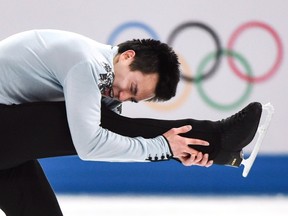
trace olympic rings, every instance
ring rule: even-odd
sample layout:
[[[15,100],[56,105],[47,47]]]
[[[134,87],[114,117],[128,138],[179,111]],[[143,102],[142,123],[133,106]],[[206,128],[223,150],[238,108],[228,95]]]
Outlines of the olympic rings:
[[[143,23],[137,22],[128,22],[121,25],[113,31],[108,40],[108,44],[114,44],[116,40],[116,37],[121,33],[127,29],[132,28],[137,28],[142,29],[146,32],[154,39],[160,40],[156,32],[151,28],[147,25]]]
[[[184,103],[190,93],[191,88],[188,88],[187,84],[192,83],[196,83],[199,94],[206,103],[212,107],[217,109],[226,110],[235,108],[241,104],[250,95],[252,88],[252,83],[265,81],[277,72],[283,60],[283,45],[277,32],[270,26],[264,23],[255,21],[246,23],[242,25],[234,31],[228,41],[227,49],[223,49],[219,38],[214,30],[207,25],[200,22],[193,22],[189,21],[181,24],[174,29],[168,37],[167,42],[172,47],[178,35],[189,28],[199,28],[209,34],[214,41],[216,51],[206,56],[199,64],[195,77],[191,77],[191,71],[189,66],[184,59],[184,57],[179,55],[179,60],[182,65],[184,73],[181,75],[181,79],[185,81],[185,85],[180,96],[170,103],[166,103],[159,105],[149,105],[153,108],[167,111],[170,110],[175,109]],[[271,34],[276,43],[277,53],[276,60],[270,69],[260,76],[253,76],[251,68],[246,59],[239,53],[233,50],[236,40],[241,33],[250,28],[261,28]],[[228,64],[236,75],[247,82],[247,86],[243,95],[236,101],[230,104],[220,104],[209,98],[204,91],[201,82],[212,77],[219,67],[223,55],[227,56]],[[119,26],[113,31],[108,39],[108,44],[114,44],[119,34],[130,28],[136,28],[144,30],[152,39],[160,40],[158,34],[149,26],[141,22],[128,22]],[[240,62],[246,71],[242,71],[238,69],[235,63],[234,58]],[[206,69],[205,67],[209,61],[210,68]],[[214,61],[211,65],[210,61]]]
[[[237,107],[242,104],[243,101],[250,95],[252,88],[252,84],[249,82],[247,82],[247,86],[245,91],[240,98],[234,102],[230,104],[221,104],[216,102],[208,97],[204,90],[202,86],[202,82],[196,82],[197,89],[198,89],[200,94],[206,103],[211,106],[217,109],[224,110],[229,110]],[[234,57],[244,66],[245,70],[249,76],[252,76],[252,73],[250,65],[248,63],[240,54],[233,51],[228,50],[224,50],[219,54],[221,55],[225,55],[230,57]],[[216,57],[216,53],[212,53],[208,55],[201,61],[195,77],[200,76],[203,72],[204,68],[211,59]]]
[[[275,74],[279,67],[282,61],[283,57],[283,46],[280,38],[275,30],[271,27],[266,24],[258,22],[249,22],[240,26],[232,35],[229,41],[227,46],[229,50],[233,50],[234,45],[237,38],[243,31],[248,29],[249,28],[256,27],[261,28],[265,30],[272,35],[276,43],[277,49],[277,53],[276,60],[272,67],[264,74],[262,76],[254,77],[247,75],[243,74],[237,67],[232,59],[233,58],[228,58],[228,62],[233,72],[242,79],[243,79],[249,82],[259,82],[267,80],[270,77]]]
[[[220,63],[221,58],[221,46],[220,39],[212,28],[202,23],[198,22],[187,22],[182,24],[173,30],[167,40],[167,43],[171,46],[173,46],[173,43],[175,39],[178,34],[186,29],[192,27],[190,28],[196,27],[204,30],[208,32],[212,37],[215,43],[216,50],[216,54],[214,63],[208,71],[200,76],[196,79],[185,75],[181,75],[181,76],[185,81],[192,82],[197,82],[202,80],[208,78],[214,74],[218,67]]]

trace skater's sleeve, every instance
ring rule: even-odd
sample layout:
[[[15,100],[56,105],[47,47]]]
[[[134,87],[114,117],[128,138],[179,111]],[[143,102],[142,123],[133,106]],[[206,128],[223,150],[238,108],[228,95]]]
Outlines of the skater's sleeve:
[[[161,135],[151,139],[145,139],[141,137],[132,138],[119,135],[101,127],[100,125],[101,117],[101,94],[97,84],[97,79],[93,70],[93,68],[89,62],[82,62],[71,69],[63,82],[63,87],[67,112],[67,116],[73,142],[80,158],[84,160],[103,161],[148,161],[157,159],[162,160],[168,159],[171,157],[172,153],[166,139]]]

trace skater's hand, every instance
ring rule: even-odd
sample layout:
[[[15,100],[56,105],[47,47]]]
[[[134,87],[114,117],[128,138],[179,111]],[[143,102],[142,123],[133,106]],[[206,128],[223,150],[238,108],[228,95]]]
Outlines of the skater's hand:
[[[197,154],[195,161],[196,159],[196,161],[194,165],[209,167],[213,165],[213,161],[211,160],[209,160],[209,156],[208,154],[204,154],[204,156],[202,152],[198,152],[198,156]]]
[[[203,140],[190,138],[183,137],[179,135],[187,132],[191,130],[192,128],[189,124],[188,126],[184,126],[177,128],[173,128],[168,131],[162,135],[168,140],[168,141],[171,148],[173,154],[175,158],[179,159],[182,163],[183,165],[188,166],[195,165],[208,167],[212,165],[214,161],[209,161],[208,158],[208,154],[204,154],[188,146],[194,145],[198,145],[207,146],[210,144],[208,142]]]

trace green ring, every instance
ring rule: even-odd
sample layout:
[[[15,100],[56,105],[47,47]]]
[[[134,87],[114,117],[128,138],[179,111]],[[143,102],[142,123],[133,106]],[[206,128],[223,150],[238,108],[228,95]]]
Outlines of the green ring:
[[[216,102],[208,97],[203,88],[201,79],[198,79],[200,80],[196,82],[196,86],[200,95],[207,104],[214,108],[221,110],[230,110],[236,108],[240,105],[247,99],[250,94],[252,90],[252,83],[248,82],[247,81],[247,86],[245,91],[241,97],[237,100],[236,101],[229,104],[221,104]],[[222,50],[220,55],[227,55],[225,56],[235,57],[244,67],[247,74],[251,77],[252,75],[252,71],[250,66],[246,60],[240,54],[233,51],[227,50]],[[207,55],[201,62],[197,70],[196,77],[197,81],[197,77],[201,77],[205,67],[209,61],[216,57],[216,53],[215,52]]]

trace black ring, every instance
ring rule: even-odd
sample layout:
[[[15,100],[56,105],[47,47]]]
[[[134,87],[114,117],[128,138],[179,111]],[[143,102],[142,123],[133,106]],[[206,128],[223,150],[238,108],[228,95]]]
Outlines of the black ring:
[[[181,74],[181,78],[186,81],[189,82],[197,82],[208,78],[213,75],[216,71],[221,61],[221,56],[222,58],[221,52],[222,48],[221,47],[221,43],[219,38],[214,30],[208,26],[202,23],[198,22],[185,22],[174,29],[169,36],[167,42],[171,47],[177,35],[182,31],[187,28],[192,27],[197,27],[203,29],[209,33],[215,41],[216,51],[215,59],[214,63],[210,69],[197,78],[191,77]]]

